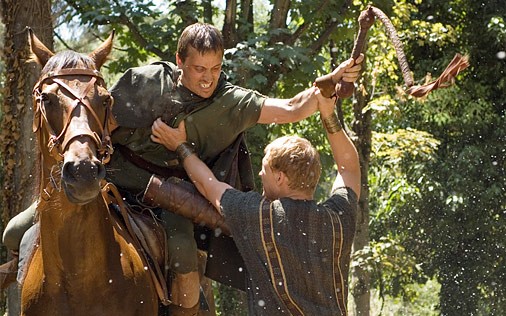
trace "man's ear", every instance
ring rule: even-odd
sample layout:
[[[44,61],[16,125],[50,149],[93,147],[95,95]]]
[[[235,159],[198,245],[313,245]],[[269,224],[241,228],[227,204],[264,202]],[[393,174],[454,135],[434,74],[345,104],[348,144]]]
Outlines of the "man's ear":
[[[278,186],[279,186],[288,181],[288,179],[285,173],[281,171],[278,171],[276,175],[276,182]]]
[[[178,67],[178,68],[182,68],[182,64],[183,64],[182,60],[179,55],[180,54],[176,53],[176,63]]]

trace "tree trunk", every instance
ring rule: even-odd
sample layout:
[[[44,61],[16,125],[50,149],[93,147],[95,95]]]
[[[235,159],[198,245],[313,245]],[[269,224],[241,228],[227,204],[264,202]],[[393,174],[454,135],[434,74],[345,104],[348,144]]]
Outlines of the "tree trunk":
[[[275,0],[270,20],[269,30],[283,29],[286,29],[287,25],[287,21],[290,4],[290,0]],[[272,45],[278,42],[284,42],[290,36],[286,33],[279,33],[276,35],[271,37],[269,44]]]
[[[369,196],[368,175],[370,160],[372,129],[371,131],[371,111],[362,112],[369,101],[370,97],[364,89],[360,90],[356,89],[355,94],[357,101],[354,105],[354,115],[355,119],[353,129],[357,138],[355,144],[359,155],[361,168],[361,179],[362,187],[359,201],[356,228],[356,232],[353,247],[353,253],[360,250],[369,245]],[[370,314],[370,274],[367,270],[367,267],[354,267],[351,272],[351,282],[350,289],[353,299],[353,304],[352,315],[359,316],[365,316]],[[361,65],[365,65],[364,61]]]
[[[227,0],[226,2],[225,15],[223,27],[222,32],[224,40],[225,49],[234,47],[237,43],[237,30],[236,26],[237,8],[237,0]]]
[[[35,180],[38,176],[35,170],[35,162],[37,158],[35,152],[35,140],[32,130],[32,103],[31,92],[41,70],[33,63],[27,63],[29,56],[28,35],[25,27],[29,26],[36,32],[38,37],[51,49],[53,29],[50,0],[1,0],[1,6],[2,21],[5,25],[3,56],[5,68],[5,86],[3,91],[1,132],[0,141],[1,151],[2,188],[1,193],[2,231],[9,219],[30,205],[35,198]],[[16,284],[11,286],[7,291],[8,315],[19,315],[19,302]],[[2,247],[2,263],[8,260],[6,249]],[[6,307],[6,297],[2,296],[2,307]]]
[[[202,2],[203,10],[203,14],[204,22],[206,23],[213,24],[213,13],[212,0],[203,0]]]
[[[238,37],[238,42],[247,40],[249,34],[254,34],[254,27],[253,4],[253,0],[241,0],[240,3],[240,18],[238,22],[238,30],[239,28]]]

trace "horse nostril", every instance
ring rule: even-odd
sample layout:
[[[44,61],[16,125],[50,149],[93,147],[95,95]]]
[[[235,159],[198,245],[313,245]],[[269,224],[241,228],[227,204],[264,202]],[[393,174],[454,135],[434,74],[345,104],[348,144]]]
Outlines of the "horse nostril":
[[[100,180],[105,178],[106,170],[104,165],[98,160],[92,161],[69,161],[65,163],[62,169],[62,177],[66,182],[70,183],[74,183],[80,181],[95,181]]]
[[[62,178],[67,182],[73,182],[77,180],[77,176],[78,174],[75,167],[75,163],[71,161],[72,162],[65,162],[63,167],[62,170]]]

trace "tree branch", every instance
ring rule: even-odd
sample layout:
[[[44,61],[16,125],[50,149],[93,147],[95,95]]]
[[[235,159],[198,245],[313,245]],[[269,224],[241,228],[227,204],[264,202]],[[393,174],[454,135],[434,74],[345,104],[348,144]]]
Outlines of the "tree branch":
[[[55,31],[53,33],[55,36],[64,46],[66,48],[69,50],[74,50],[75,52],[75,49],[69,46],[63,38]]]
[[[124,25],[130,30],[134,39],[139,46],[153,53],[162,59],[166,60],[170,60],[172,56],[171,54],[168,54],[161,50],[156,47],[153,47],[144,37],[137,27],[128,17],[123,10],[121,10],[119,20]],[[117,0],[112,0],[119,8],[123,8]]]
[[[338,21],[332,21],[330,18],[327,23],[328,26],[326,28],[322,33],[322,34],[309,48],[309,56],[313,56],[319,53],[324,44],[329,40],[331,34],[336,30],[339,23]],[[283,64],[279,65],[272,65],[266,75],[267,79],[267,85],[265,86],[272,87],[282,74],[285,74],[290,70]],[[289,45],[293,45],[306,31],[311,25],[311,23],[303,23],[293,34],[290,38],[290,44],[286,43]],[[346,0],[341,7],[339,11],[340,16],[341,14],[342,16],[351,4],[353,0]],[[317,13],[321,13],[321,11],[329,8],[325,7],[330,3],[326,0],[324,0]]]
[[[327,27],[320,37],[309,47],[311,56],[312,55],[314,55],[321,50],[322,46],[327,42],[331,34],[336,30],[339,23],[338,21],[334,21],[330,20],[328,21],[328,25]],[[344,15],[345,11],[351,6],[352,2],[352,0],[346,0],[341,7],[339,11],[339,15]]]
[[[311,25],[311,23],[307,23],[306,21],[302,24],[301,24],[287,41],[286,43],[291,46],[292,45],[296,42],[296,40],[300,38],[307,30]],[[322,3],[314,13],[313,16],[318,16],[325,10],[326,10],[329,3],[329,0],[324,0]]]

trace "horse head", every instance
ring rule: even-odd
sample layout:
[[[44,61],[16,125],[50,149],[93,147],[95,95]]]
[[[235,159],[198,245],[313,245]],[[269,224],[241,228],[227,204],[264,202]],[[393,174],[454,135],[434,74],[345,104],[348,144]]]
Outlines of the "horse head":
[[[112,49],[113,32],[103,44],[88,55],[83,55],[73,51],[66,51],[55,54],[50,50],[29,29],[29,40],[33,59],[43,67],[38,81],[33,90],[34,112],[33,132],[37,133],[42,161],[42,181],[52,178],[56,172],[61,178],[61,186],[70,202],[78,204],[86,204],[95,198],[100,192],[100,182],[105,176],[105,165],[112,152],[109,130],[113,100],[99,71]]]

